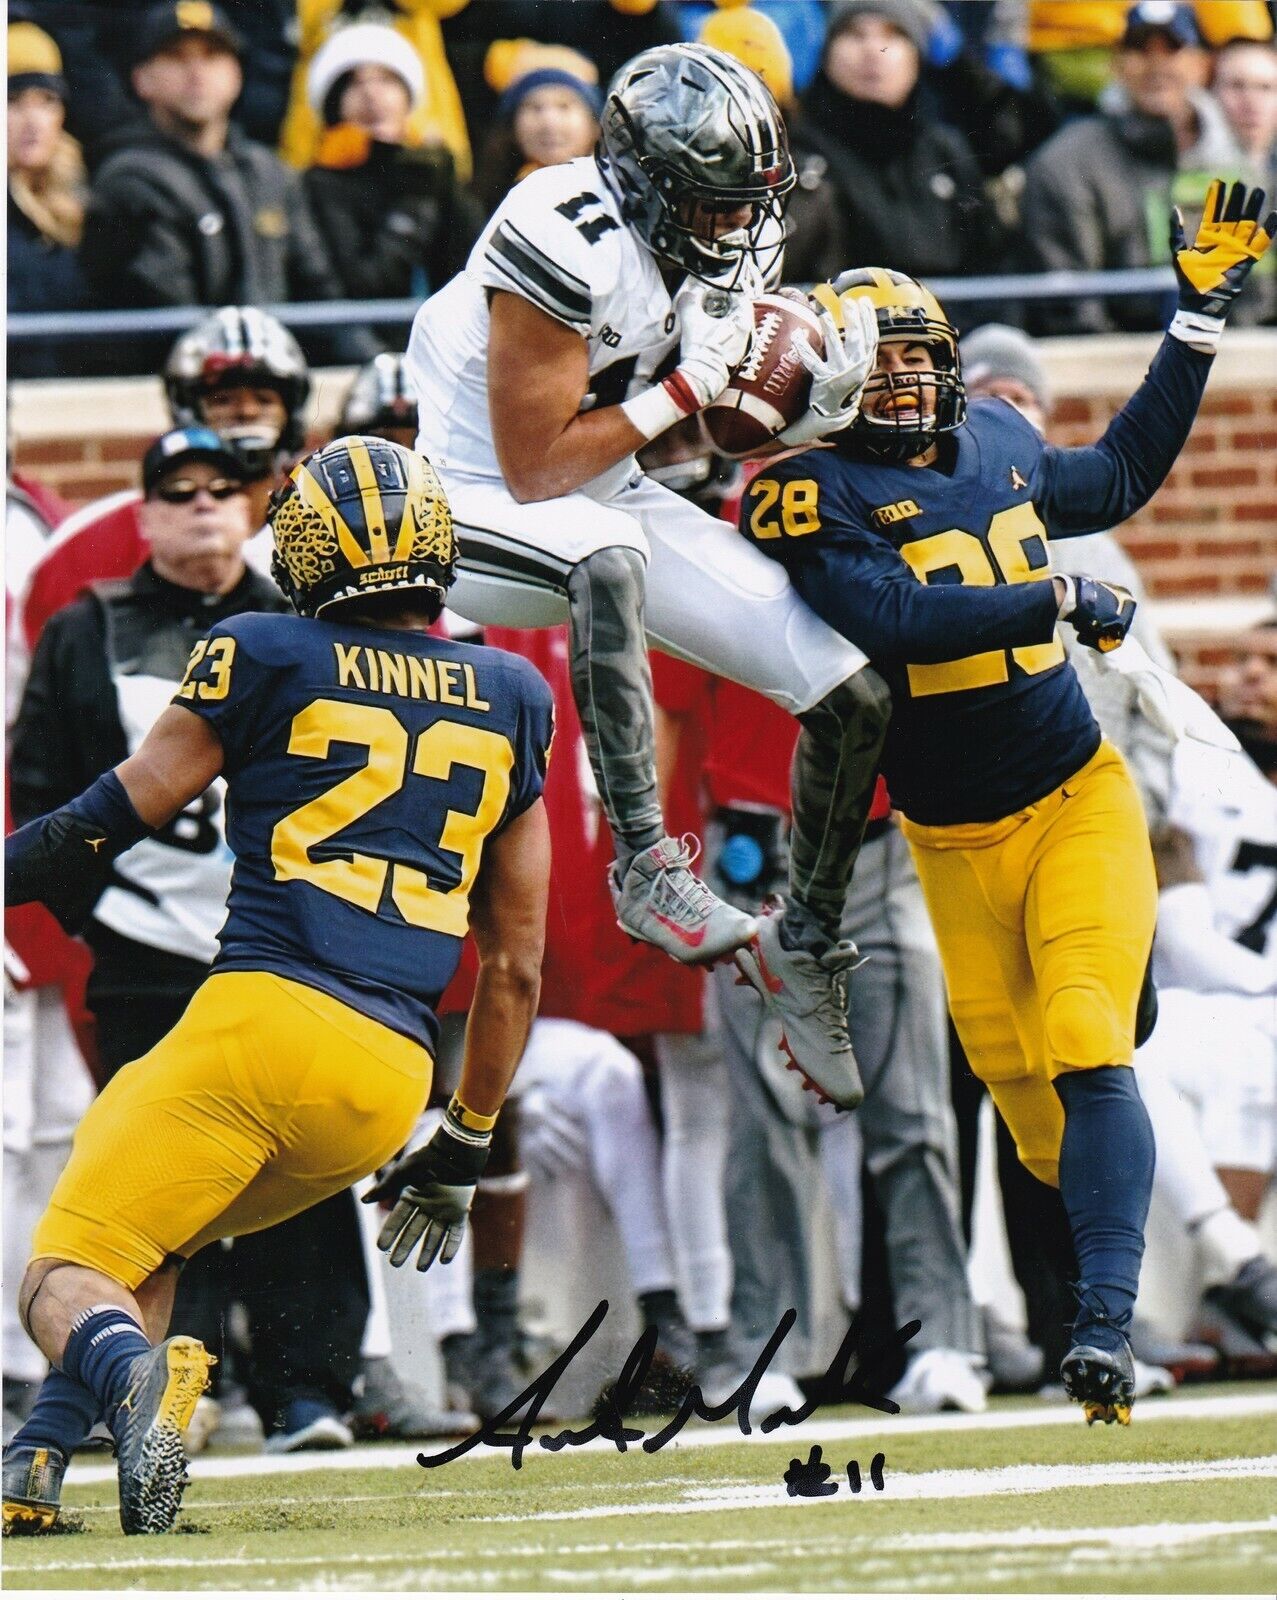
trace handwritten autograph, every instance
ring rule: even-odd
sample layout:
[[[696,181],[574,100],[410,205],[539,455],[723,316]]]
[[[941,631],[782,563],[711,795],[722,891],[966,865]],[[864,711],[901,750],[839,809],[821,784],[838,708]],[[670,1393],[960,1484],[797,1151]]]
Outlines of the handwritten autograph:
[[[656,1453],[677,1436],[693,1415],[705,1421],[721,1421],[735,1413],[741,1434],[751,1434],[750,1408],[760,1381],[797,1318],[796,1310],[787,1310],[737,1389],[718,1405],[707,1404],[698,1385],[692,1383],[673,1417],[652,1436],[627,1424],[625,1414],[643,1384],[657,1345],[657,1330],[649,1325],[636,1341],[597,1416],[587,1426],[534,1437],[535,1424],[554,1387],[605,1320],[609,1303],[602,1299],[563,1352],[507,1406],[472,1435],[439,1453],[418,1453],[417,1462],[424,1470],[444,1466],[482,1444],[511,1451],[511,1467],[521,1469],[525,1450],[535,1444],[552,1453],[601,1438],[614,1442],[620,1454],[639,1442],[646,1453]],[[761,1421],[762,1433],[804,1422],[822,1405],[856,1403],[892,1415],[900,1408],[873,1388],[872,1373],[900,1351],[922,1328],[915,1318],[881,1343],[861,1352],[855,1371],[847,1376],[846,1367],[856,1353],[857,1335],[854,1326],[849,1329],[810,1398],[799,1408],[782,1407]],[[502,1424],[521,1423],[515,1432],[503,1429]]]

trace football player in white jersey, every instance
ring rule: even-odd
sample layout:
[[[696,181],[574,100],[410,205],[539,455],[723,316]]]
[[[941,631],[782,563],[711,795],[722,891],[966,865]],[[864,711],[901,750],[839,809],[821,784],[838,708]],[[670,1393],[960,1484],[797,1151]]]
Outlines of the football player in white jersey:
[[[752,296],[780,272],[784,199],[795,181],[781,117],[762,81],[731,57],[699,44],[649,49],[620,69],[606,101],[596,154],[535,172],[510,191],[475,246],[466,268],[418,311],[407,352],[408,376],[421,402],[419,443],[446,483],[463,554],[451,605],[475,622],[527,627],[570,620],[574,690],[596,780],[618,851],[611,878],[620,926],[685,962],[712,961],[757,938],[767,1001],[781,1013],[787,1042],[813,1087],[846,1107],[863,1095],[846,1028],[842,989],[857,952],[837,931],[846,887],[866,819],[890,698],[862,654],[819,620],[791,590],[786,575],[718,521],[642,475],[634,452],[721,394],[752,333]],[[718,899],[693,872],[690,849],[666,835],[655,783],[650,676],[644,634],[653,645],[765,693],[803,722],[794,772],[793,867],[785,913],[755,919]],[[814,360],[810,410],[780,437],[793,446],[850,424],[875,355],[876,330],[867,318],[840,336],[830,323],[824,360]]]

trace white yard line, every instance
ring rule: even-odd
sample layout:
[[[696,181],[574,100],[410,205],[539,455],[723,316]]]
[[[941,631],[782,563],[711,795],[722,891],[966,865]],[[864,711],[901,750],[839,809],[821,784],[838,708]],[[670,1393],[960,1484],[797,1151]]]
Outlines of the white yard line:
[[[943,1500],[1031,1494],[1125,1485],[1180,1482],[1191,1483],[1250,1478],[1277,1478],[1277,1456],[1205,1462],[1119,1463],[1066,1466],[1020,1466],[986,1469],[961,1469],[889,1475],[884,1491],[862,1489],[860,1502],[874,1504],[905,1500]],[[640,1515],[649,1516],[680,1515],[763,1509],[795,1504],[784,1484],[750,1484],[721,1489],[691,1484],[680,1498],[662,1503],[643,1502],[474,1518],[475,1523],[538,1523]],[[826,1507],[847,1502],[850,1492],[843,1484],[838,1494],[806,1502]],[[830,1481],[838,1481],[837,1466]]]
[[[1055,1548],[1109,1546],[1126,1550],[1156,1552],[1162,1549],[1248,1534],[1277,1534],[1277,1517],[1261,1520],[1218,1520],[1188,1524],[1156,1523],[1056,1529],[1021,1528],[983,1532],[958,1531],[892,1535],[890,1551],[926,1553],[1013,1548]],[[881,1548],[879,1535],[840,1535],[836,1538],[627,1541],[573,1545],[532,1546],[490,1553],[499,1569],[512,1561],[547,1556],[559,1562],[568,1557],[600,1556],[608,1560],[608,1571],[612,1571],[612,1559],[650,1554],[690,1556],[693,1564],[668,1568],[672,1574],[703,1570],[698,1559],[707,1553],[728,1554],[818,1557],[827,1554],[845,1561]],[[283,1555],[204,1557],[153,1555],[85,1560],[54,1560],[24,1570],[50,1573],[253,1568],[316,1568],[340,1566],[400,1566],[405,1573],[435,1576],[455,1583],[456,1573],[417,1566],[401,1552],[383,1554],[348,1552],[329,1555]],[[432,1559],[462,1561],[473,1567],[473,1552],[457,1552],[454,1557],[441,1550]],[[651,1567],[634,1568],[636,1581],[651,1581]],[[580,1568],[564,1569],[564,1577],[581,1578]],[[766,1571],[774,1562],[757,1566]]]
[[[1054,1425],[1082,1426],[1079,1408],[1073,1405],[1047,1405],[1034,1409],[916,1417],[826,1418],[819,1412],[798,1428],[782,1428],[765,1435],[757,1430],[743,1437],[734,1425],[689,1425],[666,1449],[705,1448],[729,1444],[792,1444],[804,1453],[809,1443],[870,1439],[885,1448],[893,1436],[1009,1430]],[[365,1446],[345,1451],[301,1452],[286,1456],[204,1456],[195,1458],[190,1471],[194,1481],[283,1475],[315,1471],[347,1471],[415,1466],[419,1449],[433,1454],[444,1449],[444,1440],[425,1445]],[[1157,1397],[1136,1402],[1136,1421],[1217,1420],[1242,1417],[1277,1416],[1277,1392],[1217,1397]],[[116,1478],[113,1461],[73,1462],[66,1480],[71,1485],[111,1482]],[[461,1464],[510,1454],[482,1445],[460,1458]],[[570,1458],[580,1451],[616,1453],[616,1446],[606,1441],[596,1440],[565,1452]],[[547,1456],[538,1446],[526,1451],[526,1462]],[[536,1428],[536,1435],[558,1432],[557,1425]]]

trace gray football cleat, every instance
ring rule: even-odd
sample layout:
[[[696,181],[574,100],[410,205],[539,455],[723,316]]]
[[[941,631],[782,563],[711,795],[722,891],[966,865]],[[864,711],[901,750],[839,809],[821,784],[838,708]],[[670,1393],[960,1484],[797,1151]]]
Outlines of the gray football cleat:
[[[1137,1392],[1137,1375],[1129,1342],[1124,1338],[1116,1348],[1105,1348],[1079,1341],[1068,1351],[1061,1364],[1061,1377],[1067,1397],[1081,1404],[1088,1426],[1102,1420],[1107,1426],[1115,1422],[1125,1426],[1130,1423],[1132,1405]]]
[[[757,920],[718,898],[691,869],[700,844],[689,836],[679,840],[667,837],[631,858],[621,882],[614,862],[609,872],[609,884],[620,928],[633,938],[654,945],[684,965],[709,964],[746,945],[756,935]]]
[[[61,1492],[67,1461],[56,1448],[29,1445],[6,1448],[3,1464],[3,1537],[48,1533],[53,1529],[59,1517]]]
[[[209,1372],[215,1361],[198,1339],[179,1335],[163,1342],[133,1363],[129,1392],[116,1411],[111,1429],[117,1453],[121,1527],[126,1534],[168,1532],[176,1520],[187,1478],[183,1435],[191,1421],[197,1402],[209,1384]]]
[[[831,1103],[843,1111],[857,1108],[865,1093],[847,1027],[847,975],[861,963],[857,948],[849,939],[832,942],[821,954],[807,949],[786,950],[780,939],[782,909],[767,911],[759,920],[757,935],[734,957],[743,979],[751,984],[780,1019],[783,1029],[781,1043],[791,1066],[822,1103]]]

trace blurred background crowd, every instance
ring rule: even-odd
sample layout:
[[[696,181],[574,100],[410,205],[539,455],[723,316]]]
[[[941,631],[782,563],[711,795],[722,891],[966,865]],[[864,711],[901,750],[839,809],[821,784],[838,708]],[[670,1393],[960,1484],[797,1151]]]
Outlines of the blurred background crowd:
[[[930,280],[1163,266],[1171,207],[1191,218],[1215,175],[1277,189],[1277,50],[1266,0],[933,3],[929,0],[658,0],[175,0],[12,0],[9,10],[9,313],[203,306],[187,331],[10,342],[14,378],[158,373],[173,430],[133,462],[138,486],[76,508],[10,465],[7,506],[9,812],[18,823],[63,803],[126,753],[173,690],[192,644],[222,615],[280,607],[262,526],[270,489],[304,447],[313,366],[357,367],[334,429],[415,441],[416,409],[400,360],[408,320],[388,311],[292,330],[261,308],[305,301],[420,300],[458,271],[495,205],[527,171],[590,152],[609,75],[649,44],[700,37],[759,70],[785,111],[798,168],[785,275],[803,284],[857,264],[886,264]],[[786,1308],[798,1319],[757,1398],[764,1412],[811,1387],[852,1319],[862,1350],[914,1316],[923,1332],[882,1372],[905,1410],[983,1409],[989,1392],[1050,1390],[1065,1345],[1076,1266],[1059,1197],[1020,1167],[949,1027],[938,956],[906,847],[880,794],[845,917],[868,963],[851,980],[851,1031],[870,1092],[856,1116],[826,1115],[789,1075],[752,990],[674,964],[619,934],[604,883],[610,849],[571,702],[564,631],[486,634],[532,659],[555,689],[559,731],[547,786],[556,868],[542,1006],[460,1258],[426,1275],[383,1273],[371,1213],[344,1194],[276,1229],[204,1251],[183,1275],[177,1320],[223,1358],[192,1443],[342,1448],[358,1433],[416,1438],[456,1431],[499,1410],[604,1293],[619,1329],[659,1329],[658,1402],[694,1373],[712,1401],[731,1392]],[[1136,772],[1155,841],[1163,896],[1156,956],[1164,1020],[1136,1062],[1159,1145],[1158,1201],[1191,1302],[1184,1316],[1142,1315],[1134,1334],[1144,1391],[1199,1377],[1277,1375],[1277,1275],[1258,1226],[1277,1164],[1277,608],[1224,650],[1218,701],[1245,754],[1171,746],[1116,677],[1076,661],[1101,722]],[[94,1086],[150,1048],[181,1013],[212,958],[230,870],[217,789],[126,858],[79,942],[31,907],[6,918],[4,1436],[29,1404],[44,1367],[10,1305],[30,1234]],[[784,884],[791,718],[747,691],[657,657],[659,764],[670,830],[697,834],[715,890],[751,907]],[[1000,394],[1047,431],[1054,402],[1038,334],[1157,330],[1170,313],[1164,296],[1069,292],[1047,300],[994,292],[952,304],[969,392]],[[732,521],[748,468],[707,455],[694,429],[658,439],[643,464],[670,486]],[[971,1257],[981,1210],[1000,1189],[1007,1272],[992,1281]],[[446,1098],[469,993],[465,966],[449,993],[438,1092]],[[1141,591],[1117,540],[1096,535],[1078,564]],[[1277,323],[1277,279],[1259,270],[1234,321]],[[1172,664],[1146,608],[1138,624],[1145,649]]]
[[[655,43],[698,38],[738,55],[763,76],[785,112],[801,176],[790,214],[787,274],[794,283],[832,276],[850,260],[884,262],[923,278],[1142,267],[1163,262],[1170,206],[1194,212],[1212,174],[1277,188],[1277,56],[1268,0],[1133,5],[1123,0],[949,0],[760,0],[748,5],[685,0],[198,0],[14,0],[9,9],[9,312],[421,297],[451,278],[505,190],[528,170],[590,151],[608,78],[627,57]],[[15,345],[10,369],[21,375],[149,370],[160,350],[139,339]],[[1037,333],[1159,327],[1159,299],[1070,297],[1012,309]],[[403,324],[309,336],[308,354],[348,361],[401,345]],[[1239,313],[1254,323],[1277,318],[1277,275],[1266,262]],[[977,303],[961,310],[969,324],[988,312]]]

